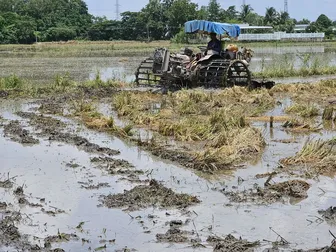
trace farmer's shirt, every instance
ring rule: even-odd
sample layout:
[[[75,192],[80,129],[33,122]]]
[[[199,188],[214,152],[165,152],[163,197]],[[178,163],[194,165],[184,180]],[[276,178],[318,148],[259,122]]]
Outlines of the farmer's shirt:
[[[217,51],[219,54],[221,51],[221,42],[217,39],[213,40],[211,40],[208,44],[208,51],[209,49],[212,50]]]

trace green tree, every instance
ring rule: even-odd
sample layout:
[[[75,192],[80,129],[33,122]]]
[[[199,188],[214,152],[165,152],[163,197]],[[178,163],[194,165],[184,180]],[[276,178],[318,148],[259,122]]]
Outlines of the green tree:
[[[325,14],[321,14],[316,21],[316,24],[322,29],[328,29],[331,25],[332,27],[332,20],[329,19]]]
[[[142,40],[147,37],[147,33],[146,24],[145,20],[142,17],[141,13],[137,12],[125,12],[121,14],[122,18],[121,21],[120,28],[122,28],[120,32],[121,32],[120,38],[126,40],[136,40],[134,39]]]
[[[208,9],[206,6],[201,6],[201,7],[197,12],[197,19],[200,20],[206,20],[208,17],[209,16]]]
[[[175,0],[174,2],[169,9],[167,13],[168,21],[168,25],[172,34],[175,34],[179,32],[184,23],[190,20],[197,19],[197,4],[193,3],[189,0]]]
[[[164,37],[165,29],[166,26],[165,21],[164,10],[160,0],[149,0],[149,2],[141,11],[140,15],[140,19],[144,20],[146,29],[147,29],[147,33],[148,37],[153,39],[156,40],[162,39]]]
[[[238,11],[237,11],[235,6],[229,6],[227,10],[223,11],[222,15],[222,19],[223,21],[236,20],[238,19]]]
[[[268,7],[270,8],[266,8],[266,12],[264,20],[266,26],[267,25],[272,25],[277,22],[278,14],[274,7]]]
[[[52,27],[47,30],[44,35],[46,40],[49,41],[67,41],[75,38],[76,37],[76,33],[75,29],[69,27],[63,26],[61,27]]]
[[[210,0],[209,4],[208,5],[208,20],[213,22],[220,21],[221,17],[220,16],[220,11],[221,7],[217,0]]]
[[[122,36],[122,32],[123,30],[121,24],[123,22],[113,20],[109,20],[105,17],[95,17],[93,20],[93,24],[88,31],[88,38],[91,40],[105,40],[120,39]],[[128,32],[127,27],[123,27],[127,30],[124,30]]]
[[[327,38],[332,38],[334,34],[333,27],[333,22],[326,16],[327,15],[321,14],[315,22],[310,23],[306,30],[309,32],[324,32]]]
[[[247,16],[253,12],[253,7],[252,9],[251,5],[242,5],[241,7],[240,18],[243,22],[247,22],[246,20]]]
[[[290,18],[289,14],[286,12],[280,12],[279,17],[279,23],[281,24],[285,24]]]
[[[34,33],[39,31],[42,39],[48,40],[48,38],[56,39],[58,37],[69,38],[70,34],[71,38],[80,37],[86,37],[88,29],[89,29],[92,23],[92,17],[88,12],[87,4],[82,0],[4,0],[0,0],[0,13],[2,16],[6,13],[12,13],[18,15],[18,18],[13,19],[9,19],[5,22],[13,26],[11,31],[6,31],[6,37],[3,32],[3,41],[10,41],[20,43],[32,43],[35,39]],[[13,40],[13,33],[17,37]],[[53,36],[57,34],[62,36]],[[69,34],[64,37],[65,33]]]
[[[252,12],[248,14],[245,19],[245,22],[249,24],[249,25],[258,26],[262,26],[264,22],[264,17],[257,14],[257,13]]]
[[[310,24],[310,21],[307,19],[304,19],[297,21],[297,24]]]

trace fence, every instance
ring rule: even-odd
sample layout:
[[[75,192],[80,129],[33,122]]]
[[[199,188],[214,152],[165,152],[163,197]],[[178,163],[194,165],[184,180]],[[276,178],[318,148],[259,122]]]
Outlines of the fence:
[[[283,40],[300,41],[321,41],[325,38],[325,34],[323,33],[295,33],[275,32],[277,33],[269,34],[242,34],[239,36],[239,40],[242,41],[279,41]]]

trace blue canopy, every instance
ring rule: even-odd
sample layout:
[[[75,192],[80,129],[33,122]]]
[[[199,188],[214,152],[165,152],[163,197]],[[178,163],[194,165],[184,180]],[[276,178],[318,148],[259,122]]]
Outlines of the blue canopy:
[[[195,33],[201,31],[211,33],[215,33],[221,35],[225,34],[231,37],[236,38],[240,35],[240,28],[238,25],[232,24],[213,22],[201,20],[192,20],[194,21],[189,21],[185,23],[185,32],[188,33]]]

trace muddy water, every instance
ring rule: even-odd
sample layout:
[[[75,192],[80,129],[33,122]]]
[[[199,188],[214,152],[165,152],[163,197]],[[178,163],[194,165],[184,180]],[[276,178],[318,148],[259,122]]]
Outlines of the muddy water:
[[[268,144],[261,161],[239,170],[232,176],[220,176],[210,180],[197,176],[194,172],[156,158],[132,145],[109,135],[88,130],[75,122],[63,119],[68,123],[68,129],[100,145],[120,150],[121,154],[116,157],[127,160],[141,170],[148,172],[148,176],[142,176],[143,179],[151,178],[159,180],[166,186],[177,192],[183,192],[198,196],[202,203],[189,209],[189,213],[171,209],[149,209],[133,212],[129,215],[121,210],[97,207],[99,194],[120,193],[137,185],[118,180],[120,177],[107,175],[93,167],[90,162],[91,155],[67,144],[53,142],[40,138],[40,145],[26,146],[12,142],[4,137],[0,137],[0,147],[1,173],[4,178],[15,177],[16,186],[23,185],[26,198],[32,203],[38,203],[42,197],[47,200],[43,207],[47,210],[61,209],[66,212],[53,217],[41,212],[39,208],[17,207],[17,198],[8,190],[0,189],[2,201],[13,202],[14,208],[29,216],[19,227],[22,232],[41,238],[51,235],[56,235],[58,231],[66,233],[75,233],[81,238],[88,239],[90,243],[75,241],[53,245],[69,251],[86,251],[90,247],[94,249],[107,244],[107,252],[127,246],[142,251],[195,251],[187,244],[162,244],[156,242],[155,234],[166,232],[169,227],[164,224],[168,221],[178,219],[183,220],[192,219],[183,229],[188,230],[196,230],[203,243],[210,234],[223,235],[232,234],[243,239],[276,241],[277,237],[269,228],[270,226],[291,243],[291,248],[301,248],[306,249],[329,245],[331,240],[328,230],[336,232],[335,228],[323,223],[309,223],[307,219],[315,220],[312,216],[317,215],[317,210],[324,209],[336,204],[336,185],[334,179],[322,177],[319,182],[309,181],[313,185],[308,192],[309,198],[295,204],[275,204],[268,206],[257,206],[250,204],[235,204],[228,206],[230,202],[219,190],[228,187],[237,186],[239,190],[252,187],[255,183],[263,184],[265,179],[255,180],[255,174],[271,171],[276,167],[280,158],[292,155],[301,148],[307,136],[298,136],[296,144],[284,144],[272,142],[272,140],[293,138],[281,129],[280,125],[276,123],[272,132],[266,124],[255,124],[263,130]],[[27,102],[12,101],[1,103],[0,115],[7,119],[20,119],[24,125],[26,121],[14,115],[16,111],[33,109],[34,105],[27,105]],[[91,179],[93,184],[107,182],[112,187],[89,191],[82,188],[78,182],[86,182]],[[324,132],[314,137],[328,138],[336,136],[335,132]],[[280,106],[268,114],[277,115],[282,114],[282,107]],[[75,228],[81,222],[85,222],[82,233]],[[213,251],[205,242],[201,251]],[[76,168],[66,167],[68,162],[80,165]],[[262,242],[262,249],[273,246],[267,242]],[[106,114],[111,113],[104,105],[101,109]],[[115,243],[101,242],[99,241],[116,239]],[[238,183],[238,177],[244,178],[244,183]],[[154,220],[147,218],[148,214],[156,216]],[[129,216],[141,216],[141,219],[133,219]],[[320,188],[326,191],[322,196]],[[149,230],[150,234],[143,233]]]
[[[52,83],[56,75],[64,75],[67,73],[76,81],[82,81],[95,79],[98,72],[103,80],[112,79],[127,81],[132,81],[133,76],[138,64],[143,57],[140,56],[132,57],[101,57],[81,58],[82,57],[73,58],[3,58],[0,63],[1,70],[0,77],[4,77],[13,74],[25,79],[33,81],[35,83],[47,84]]]
[[[82,81],[95,79],[98,72],[103,80],[114,79],[129,82],[133,82],[135,78],[134,74],[139,64],[147,56],[130,56],[128,57],[96,57],[86,58],[82,57],[72,58],[26,58],[22,57],[16,58],[4,57],[0,63],[1,72],[0,77],[7,76],[14,73],[18,76],[38,83],[50,83],[57,74],[62,75],[68,72],[73,79],[77,81]],[[293,43],[293,46],[285,46],[273,47],[269,46],[252,48],[256,52],[250,67],[251,71],[258,71],[275,63],[284,65],[293,64],[295,68],[302,67],[305,55],[311,54],[307,63],[312,64],[315,60],[319,66],[335,65],[336,63],[334,55],[336,51],[335,47],[329,47],[322,45],[295,46]]]

